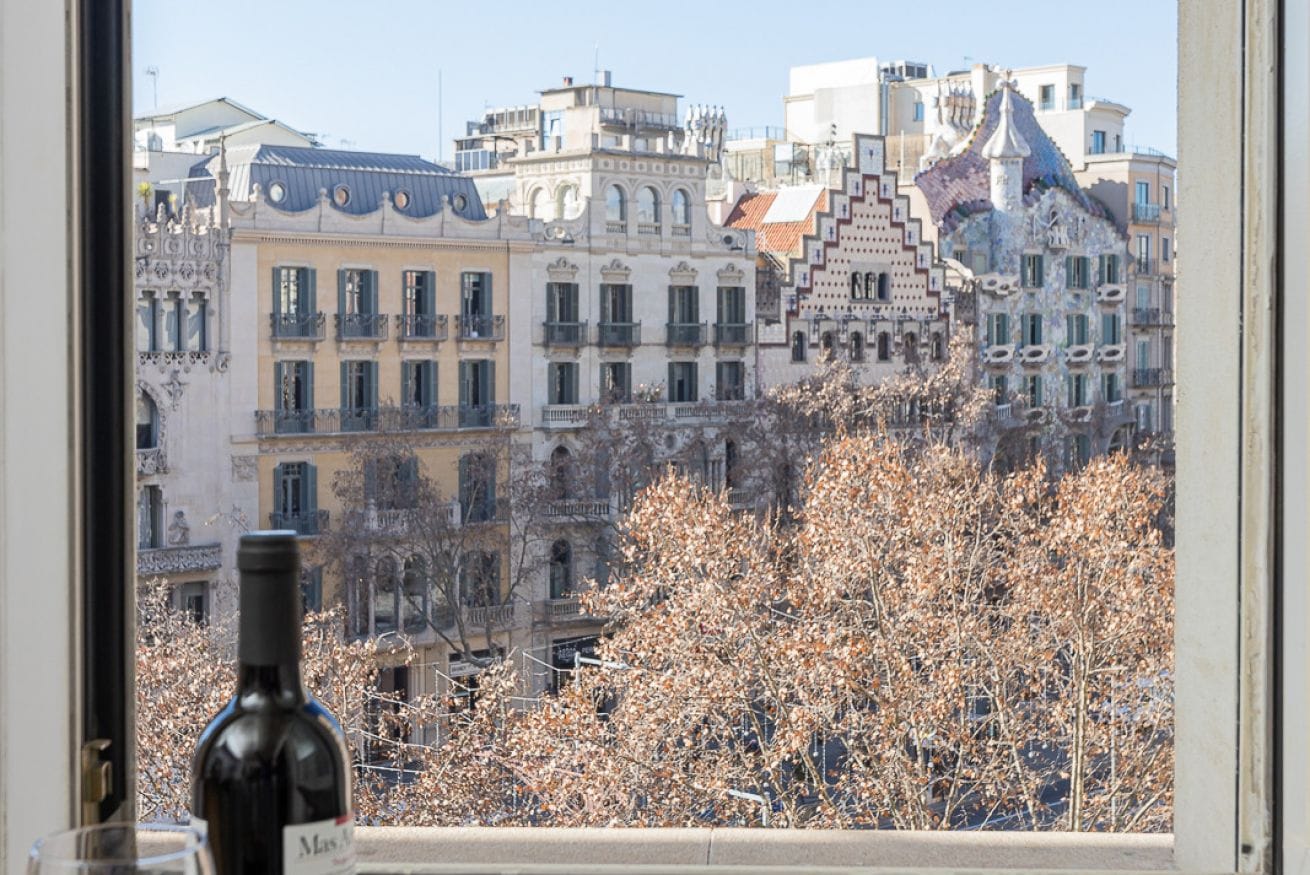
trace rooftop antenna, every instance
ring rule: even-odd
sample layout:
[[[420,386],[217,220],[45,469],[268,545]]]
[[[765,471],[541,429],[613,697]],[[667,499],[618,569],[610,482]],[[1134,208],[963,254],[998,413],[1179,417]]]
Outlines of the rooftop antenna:
[[[158,67],[152,65],[147,67],[145,72],[147,76],[152,78],[153,101],[154,103],[153,109],[157,110],[158,106],[157,93],[157,85],[159,73]]]
[[[598,42],[594,44],[593,71],[593,83],[600,84],[599,49],[599,45]]]
[[[442,79],[443,71],[439,67],[438,72],[438,143],[437,163],[441,164],[444,156],[443,103],[443,83]]]

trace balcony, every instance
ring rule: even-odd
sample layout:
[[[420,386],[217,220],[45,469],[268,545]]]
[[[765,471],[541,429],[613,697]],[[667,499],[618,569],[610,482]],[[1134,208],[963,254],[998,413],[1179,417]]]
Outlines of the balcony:
[[[467,625],[481,628],[505,628],[511,626],[514,621],[514,605],[512,602],[507,604],[472,607],[465,608]]]
[[[585,617],[579,597],[574,595],[564,597],[547,599],[545,603],[547,616],[552,620],[559,621],[564,620],[581,619]]]
[[[665,130],[678,130],[683,126],[676,114],[668,114],[632,108],[598,107],[601,124],[608,126],[620,126],[634,128],[655,128]]]
[[[672,224],[672,236],[677,237],[691,237],[691,226],[688,224]]]
[[[499,341],[504,339],[504,315],[469,315],[457,314],[455,318],[457,334],[457,338],[462,341],[477,340]]]
[[[1067,364],[1072,365],[1087,364],[1092,361],[1094,352],[1094,346],[1089,343],[1068,346],[1065,351],[1065,359]]]
[[[315,536],[327,530],[329,519],[329,512],[325,510],[311,510],[293,513],[270,512],[270,528],[280,530],[291,530],[302,536]]]
[[[1021,347],[1019,351],[1019,357],[1023,365],[1038,365],[1043,364],[1050,360],[1055,349],[1052,344],[1029,344]]]
[[[1161,205],[1152,203],[1133,203],[1133,218],[1134,222],[1141,223],[1158,224],[1161,220]]]
[[[751,342],[751,325],[744,323],[714,323],[714,342],[716,346],[745,346]]]
[[[566,521],[599,521],[608,519],[610,512],[610,505],[608,500],[602,499],[559,499],[548,502],[545,507],[544,515],[557,522]]]
[[[753,405],[748,401],[707,401],[694,402],[642,403],[621,404],[609,409],[615,410],[619,421],[628,422],[689,422],[726,421],[750,414]]]
[[[757,490],[740,487],[730,487],[725,490],[727,500],[730,507],[735,510],[743,510],[754,509],[758,506],[760,495]]]
[[[671,322],[666,324],[666,346],[685,346],[698,347],[705,344],[707,329],[707,323],[683,323]]]
[[[600,322],[597,326],[597,342],[599,346],[607,348],[621,348],[638,346],[641,342],[641,322]]]
[[[993,272],[979,275],[976,281],[977,287],[985,293],[997,297],[1006,297],[1021,287],[1019,276],[1005,275]]]
[[[349,512],[345,517],[346,523],[353,531],[360,531],[379,536],[403,537],[412,530],[426,530],[430,525],[443,523],[450,528],[459,528],[461,521],[460,505],[458,501],[449,501],[435,508],[429,517],[428,511],[412,508],[379,508],[373,507]]]
[[[519,410],[517,405],[431,406],[393,406],[359,410],[334,408],[284,411],[256,410],[256,434],[260,437],[299,434],[331,435],[343,433],[377,431],[451,431],[468,428],[486,428],[503,425],[514,427],[518,425]]]
[[[396,316],[397,336],[400,341],[445,341],[448,337],[448,319],[446,315],[402,314]]]
[[[543,323],[544,332],[543,337],[543,344],[548,347],[579,347],[585,345],[587,338],[587,322],[547,322]]]
[[[1125,356],[1125,345],[1121,343],[1107,344],[1097,347],[1096,354],[1096,360],[1100,363],[1118,363],[1123,361]]]
[[[1132,384],[1134,388],[1151,388],[1169,385],[1173,383],[1172,373],[1171,369],[1163,368],[1135,368],[1132,372]]]
[[[137,575],[144,577],[153,577],[214,571],[221,567],[221,544],[209,544],[207,545],[190,545],[142,549],[137,554]]]
[[[1137,276],[1156,276],[1158,268],[1158,263],[1156,259],[1147,257],[1137,257],[1131,261],[1133,262]]]
[[[360,340],[377,341],[386,339],[388,331],[388,317],[383,314],[339,314],[335,315],[336,337],[338,341]]]
[[[271,337],[274,339],[320,341],[324,339],[325,314],[321,312],[304,314],[270,314]]]
[[[983,363],[987,365],[1006,365],[1013,361],[1015,354],[1015,347],[1012,345],[993,344],[985,348],[982,355]]]
[[[167,463],[163,449],[159,447],[136,450],[136,472],[138,477],[167,473]]]
[[[561,429],[580,428],[588,422],[590,415],[590,408],[586,405],[545,405],[541,411],[541,420],[544,427],[548,429]]]
[[[618,220],[608,220],[606,223],[606,232],[609,234],[617,234],[626,235],[627,231],[627,225],[626,221]]]
[[[1174,324],[1174,315],[1172,311],[1155,308],[1134,308],[1132,312],[1133,324],[1137,326],[1169,326]]]
[[[1098,287],[1096,293],[1096,302],[1103,304],[1110,304],[1122,302],[1126,294],[1126,290],[1124,284],[1112,283],[1105,283]]]
[[[661,227],[659,223],[643,222],[638,222],[637,227],[637,231],[639,235],[648,236],[659,236],[661,233]]]

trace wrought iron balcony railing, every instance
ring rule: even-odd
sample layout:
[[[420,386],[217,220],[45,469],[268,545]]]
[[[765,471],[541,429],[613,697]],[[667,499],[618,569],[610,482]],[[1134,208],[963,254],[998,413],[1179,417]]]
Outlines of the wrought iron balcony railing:
[[[1133,203],[1133,218],[1135,222],[1144,223],[1159,223],[1161,219],[1161,205],[1157,203]]]
[[[324,340],[325,313],[319,312],[301,314],[281,314],[275,313],[270,315],[271,335],[274,339],[314,340]]]
[[[1152,276],[1156,274],[1157,270],[1157,259],[1146,257],[1138,257],[1132,260],[1138,276]]]
[[[260,437],[297,434],[334,434],[343,432],[453,430],[472,428],[517,427],[519,419],[519,405],[502,405],[466,406],[413,405],[358,409],[268,410],[256,411],[256,434]]]
[[[448,317],[444,315],[420,314],[401,314],[396,316],[397,333],[399,339],[409,341],[442,341],[448,339]]]
[[[705,344],[707,328],[707,323],[681,323],[671,322],[666,324],[666,345],[671,346],[701,346]]]
[[[598,334],[598,345],[602,347],[633,347],[641,344],[641,322],[601,322],[597,324]]]
[[[1168,385],[1173,382],[1171,369],[1163,368],[1137,368],[1132,371],[1133,387],[1138,388],[1147,388]]]
[[[316,510],[293,512],[270,512],[270,528],[277,529],[291,530],[302,536],[311,536],[320,534],[328,528],[329,514],[327,510]]]
[[[336,334],[337,340],[383,340],[387,338],[388,318],[385,314],[356,314],[339,314],[335,316]]]
[[[716,346],[746,345],[751,342],[751,325],[744,323],[714,323],[714,341]]]
[[[456,314],[455,318],[458,340],[489,340],[498,341],[504,339],[504,315],[472,315]]]
[[[199,545],[183,545],[141,549],[137,555],[137,574],[146,577],[171,575],[215,570],[221,567],[221,544],[201,544]]]
[[[1174,317],[1172,312],[1158,308],[1133,308],[1133,324],[1140,326],[1165,326],[1173,324]]]
[[[544,345],[551,346],[577,347],[585,344],[587,339],[587,322],[548,322],[543,323],[544,331]]]

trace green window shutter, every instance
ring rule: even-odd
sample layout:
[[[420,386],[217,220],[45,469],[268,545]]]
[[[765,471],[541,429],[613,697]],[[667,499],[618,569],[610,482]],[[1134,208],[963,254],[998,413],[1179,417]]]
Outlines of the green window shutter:
[[[304,406],[306,410],[310,410],[314,409],[314,387],[313,383],[314,369],[314,365],[311,361],[304,364]]]
[[[689,369],[689,401],[694,402],[698,401],[698,363],[691,363]]]
[[[368,312],[376,315],[379,311],[379,275],[377,270],[370,270],[365,273],[367,280],[367,290]]]
[[[340,409],[346,409],[349,407],[349,363],[344,361],[340,363]]]
[[[1065,256],[1066,284],[1067,287],[1074,287],[1076,274],[1075,261],[1074,256]]]
[[[1066,329],[1065,346],[1068,346],[1076,342],[1075,337],[1075,317],[1072,315],[1066,315]]]
[[[301,302],[304,306],[305,313],[308,314],[318,313],[316,294],[316,270],[312,268],[308,268],[303,271],[302,277],[304,281]]]
[[[481,307],[480,311],[482,315],[489,316],[493,314],[493,296],[492,287],[493,275],[489,271],[482,274],[483,281],[482,286],[481,303]]]
[[[346,272],[343,268],[337,271],[338,279],[338,294],[337,313],[343,316],[346,314]]]
[[[433,271],[427,271],[423,273],[423,287],[421,299],[422,312],[424,315],[433,316],[436,312],[436,273]]]
[[[559,285],[555,283],[548,283],[546,289],[547,307],[546,322],[554,322],[558,321],[557,301],[556,300],[559,293]]]
[[[689,293],[691,297],[690,304],[690,317],[689,322],[693,324],[699,323],[699,287],[692,286]]]
[[[286,376],[285,371],[287,362],[275,362],[274,367],[274,398],[275,402],[274,409],[280,411],[285,410],[284,383]]]
[[[437,384],[438,376],[438,364],[432,360],[424,363],[426,373],[423,388],[423,402],[425,406],[435,406],[438,402]]]
[[[377,362],[369,362],[365,365],[368,377],[367,389],[368,393],[365,406],[370,409],[376,409],[378,405],[378,372],[379,370]]]
[[[482,384],[482,391],[481,395],[484,404],[490,405],[495,403],[496,394],[495,391],[495,364],[494,360],[488,360],[483,363],[481,371],[483,377]]]
[[[667,401],[674,401],[675,381],[675,364],[671,362],[668,365],[668,378],[666,394]]]
[[[303,467],[303,473],[301,479],[302,498],[301,503],[302,512],[312,513],[317,510],[317,474],[316,465],[305,463]]]
[[[579,403],[579,373],[580,369],[577,364],[570,364],[571,386],[571,392],[570,403],[575,404]]]
[[[471,362],[467,361],[460,361],[458,377],[459,379],[459,406],[468,406],[471,402],[473,395],[472,370]]]
[[[275,466],[273,476],[274,500],[274,511],[277,513],[285,513],[287,505],[286,498],[286,466],[280,463]]]
[[[668,323],[675,323],[675,315],[676,309],[675,304],[677,292],[675,286],[670,286],[668,290]]]
[[[282,315],[281,276],[281,268],[275,266],[272,270],[272,281],[271,285],[272,293],[272,311],[276,317]]]

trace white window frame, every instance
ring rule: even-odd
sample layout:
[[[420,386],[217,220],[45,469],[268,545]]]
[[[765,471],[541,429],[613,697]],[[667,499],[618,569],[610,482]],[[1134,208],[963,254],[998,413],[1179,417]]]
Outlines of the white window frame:
[[[1259,0],[1210,0],[1180,4],[1180,131],[1187,171],[1180,179],[1187,303],[1178,315],[1178,416],[1177,771],[1173,869],[1182,872],[1262,871],[1280,849],[1287,872],[1307,872],[1310,761],[1303,740],[1310,689],[1306,647],[1307,617],[1307,442],[1310,438],[1306,399],[1294,391],[1279,399],[1272,376],[1280,365],[1291,386],[1304,387],[1310,363],[1304,343],[1290,342],[1276,361],[1278,328],[1292,341],[1305,337],[1310,311],[1295,294],[1276,307],[1277,228],[1285,238],[1281,280],[1290,290],[1307,287],[1305,190],[1310,19],[1304,4]],[[21,424],[0,433],[0,857],[8,871],[21,871],[30,840],[75,818],[78,643],[73,468],[68,447],[78,446],[76,414],[68,404],[73,362],[51,351],[70,349],[76,317],[72,295],[30,295],[31,288],[70,288],[66,100],[68,44],[64,5],[0,0],[0,297],[0,422]],[[367,861],[493,862],[526,874],[543,861],[608,864],[591,871],[622,871],[624,864],[793,863],[797,870],[830,863],[1021,872],[1079,865],[1091,848],[1101,869],[1167,849],[1168,839],[1095,835],[780,832],[719,830],[532,831],[360,829],[360,844]],[[1275,11],[1288,16],[1284,38],[1290,57],[1284,108],[1277,104]],[[1273,845],[1274,764],[1271,740],[1286,731],[1279,798],[1282,845]],[[1282,672],[1275,676],[1270,634],[1277,579],[1290,582],[1281,596]],[[1278,223],[1277,120],[1295,148],[1284,171],[1283,226]],[[1270,714],[1275,681],[1283,695],[1280,714]],[[31,683],[31,666],[41,665],[42,683]],[[1278,539],[1277,519],[1292,537]],[[32,615],[69,621],[29,622]]]

